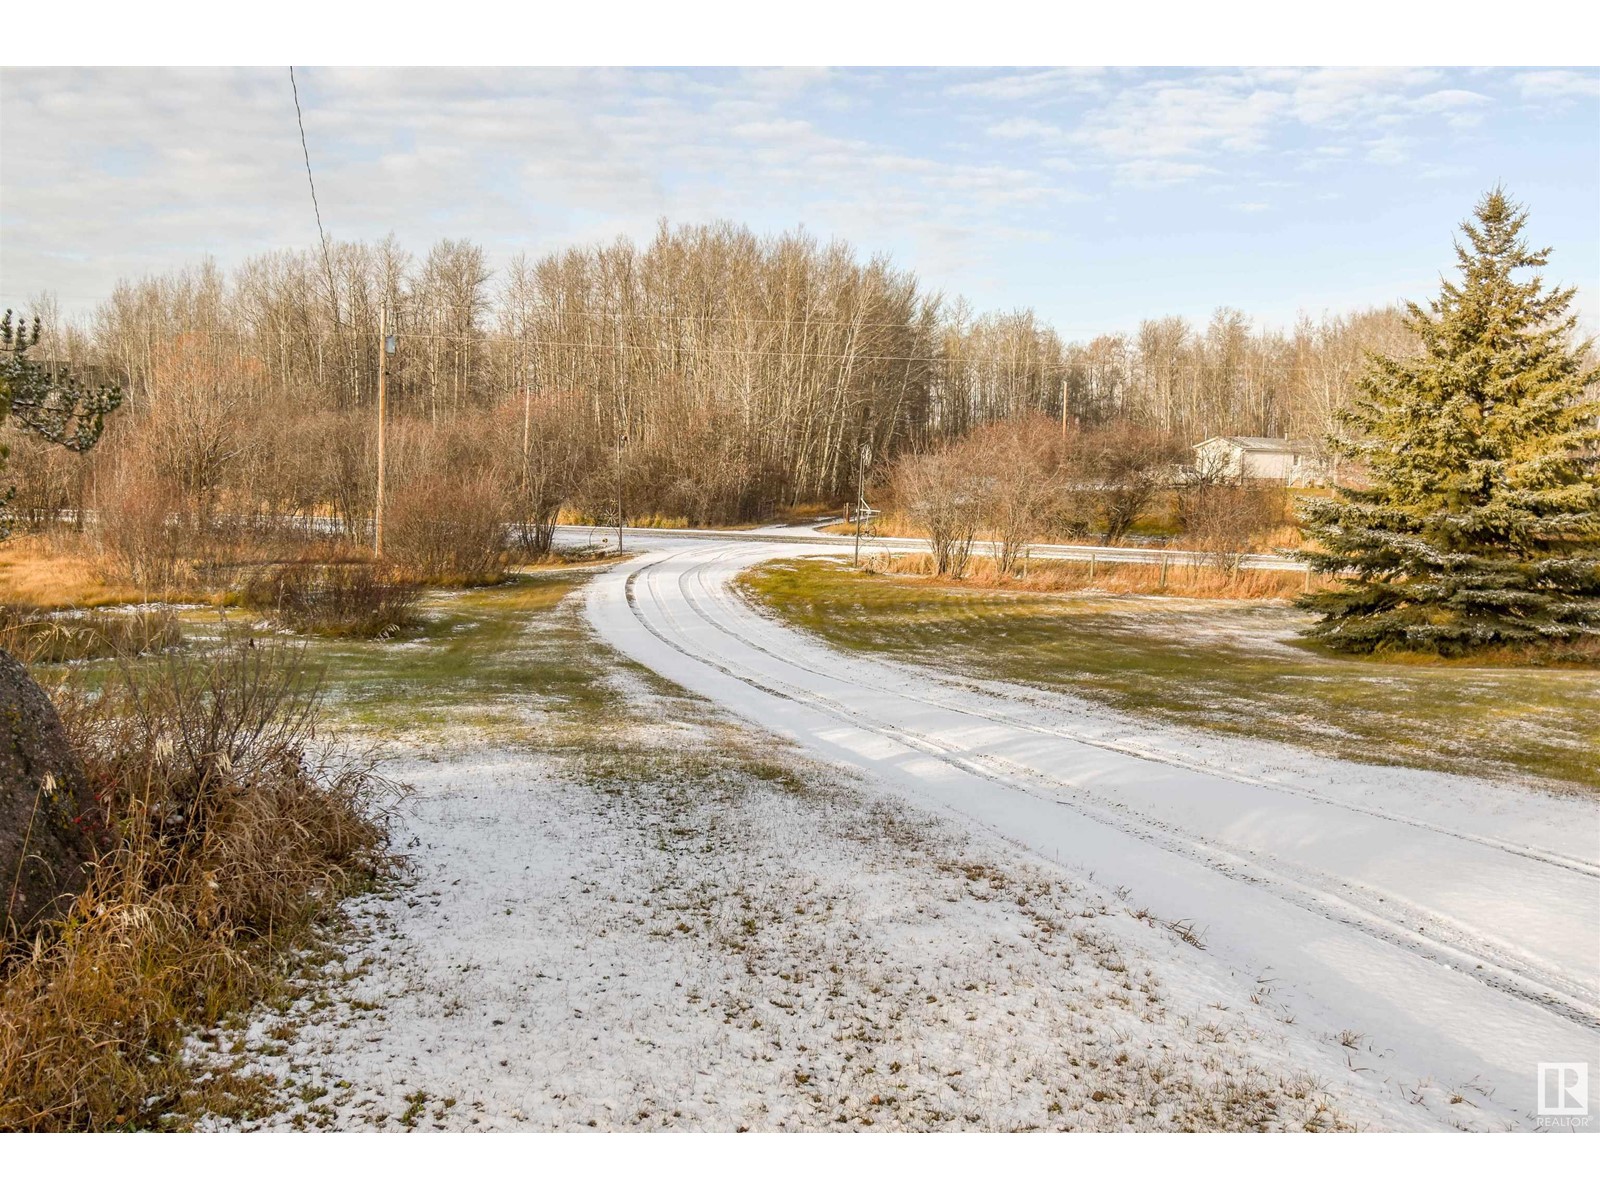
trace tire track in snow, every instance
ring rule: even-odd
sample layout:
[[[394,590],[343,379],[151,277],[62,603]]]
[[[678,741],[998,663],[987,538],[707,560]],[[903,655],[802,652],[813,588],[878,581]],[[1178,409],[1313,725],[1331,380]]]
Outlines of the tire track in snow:
[[[1422,908],[1393,895],[1301,865],[1262,862],[1264,855],[1191,837],[1167,822],[1108,805],[1087,788],[1066,784],[992,755],[960,749],[934,737],[866,717],[857,710],[742,663],[737,666],[710,651],[672,616],[671,596],[662,596],[663,566],[693,551],[681,551],[635,568],[624,583],[629,607],[646,630],[669,647],[720,673],[777,698],[801,704],[935,758],[953,768],[1039,800],[1061,804],[1086,817],[1270,893],[1305,910],[1398,947],[1590,1029],[1600,1030],[1600,1010],[1554,966],[1495,944],[1443,914]],[[679,597],[706,624],[765,656],[771,652],[716,619],[688,591],[691,580],[712,596],[703,579],[705,571],[739,550],[735,547],[687,568],[679,585]],[[1126,748],[1089,740],[918,696],[918,703],[1122,754]],[[1213,776],[1361,811],[1310,793],[1220,771],[1208,771]],[[667,632],[645,615],[634,592],[642,576]],[[890,690],[794,662],[800,670],[855,687],[891,694]],[[1132,754],[1180,769],[1190,769],[1190,764],[1152,755]],[[1447,938],[1423,930],[1427,924],[1446,929]],[[1566,870],[1534,853],[1527,855]]]
[[[1408,815],[1371,808],[1282,781],[1229,770],[1178,756],[1023,721],[1001,712],[970,708],[928,697],[920,697],[922,704],[1032,733],[1208,775],[1330,805],[1379,820],[1390,821],[1523,857],[1600,880],[1600,862],[1567,856],[1554,851],[1448,827]],[[899,694],[865,680],[843,677],[811,664],[792,659],[793,664],[821,677],[891,695]],[[737,603],[756,621],[772,621],[733,588],[717,593],[702,585],[703,591],[721,601]],[[729,626],[716,622],[702,610],[701,615],[750,648],[766,653],[766,649]],[[692,569],[695,579],[714,563],[706,562]],[[790,630],[799,639],[809,639],[803,631]],[[949,683],[928,672],[935,683]],[[718,558],[738,552],[730,549]]]

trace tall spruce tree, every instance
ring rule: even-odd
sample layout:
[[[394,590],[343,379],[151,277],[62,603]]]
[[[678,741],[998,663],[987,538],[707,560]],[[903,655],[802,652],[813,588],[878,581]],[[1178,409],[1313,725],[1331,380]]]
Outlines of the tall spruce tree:
[[[1531,251],[1521,236],[1527,213],[1497,188],[1482,197],[1456,246],[1461,276],[1425,308],[1408,303],[1408,325],[1422,346],[1418,356],[1400,359],[1373,355],[1335,448],[1364,467],[1362,483],[1302,504],[1302,520],[1319,547],[1300,555],[1315,571],[1343,576],[1333,588],[1303,597],[1302,606],[1324,615],[1312,635],[1332,648],[1357,652],[1404,649],[1456,655],[1483,648],[1516,647],[1571,653],[1575,642],[1600,634],[1600,408],[1594,394],[1600,370],[1588,365],[1592,342],[1574,346],[1575,317],[1567,314],[1575,289],[1547,288],[1538,273],[1519,279],[1517,273],[1547,265],[1548,249]]]

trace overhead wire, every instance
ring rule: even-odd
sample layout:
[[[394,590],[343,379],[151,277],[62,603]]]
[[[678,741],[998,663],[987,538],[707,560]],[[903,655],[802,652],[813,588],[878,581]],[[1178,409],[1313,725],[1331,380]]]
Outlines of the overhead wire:
[[[340,323],[338,311],[337,294],[332,267],[328,240],[323,223],[312,170],[302,111],[294,69],[291,64],[289,72],[299,132],[308,181],[329,289],[329,298],[336,330]]]

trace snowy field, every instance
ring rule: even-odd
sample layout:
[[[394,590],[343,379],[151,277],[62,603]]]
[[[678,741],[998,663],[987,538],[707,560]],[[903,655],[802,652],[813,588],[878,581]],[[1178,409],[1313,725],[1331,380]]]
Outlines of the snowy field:
[[[542,724],[560,703],[530,703],[528,736],[459,732],[390,742],[385,772],[413,788],[399,834],[411,868],[405,884],[352,904],[348,945],[327,960],[308,960],[299,999],[195,1048],[218,1063],[273,1077],[281,1108],[251,1124],[345,1128],[488,1129],[1507,1129],[1533,1126],[1537,1062],[1596,1060],[1600,817],[1582,800],[1421,772],[1338,763],[1283,748],[1150,725],[1073,698],[841,655],[757,612],[729,585],[747,565],[796,546],[662,542],[591,581],[577,599],[596,638],[615,646],[605,750],[559,751]],[[583,627],[572,601],[550,618]],[[659,675],[622,671],[623,655]]]
[[[357,906],[354,954],[324,968],[324,983],[289,1013],[262,1016],[242,1039],[259,1066],[283,1077],[287,1106],[270,1125],[455,1129],[1340,1129],[1376,1120],[1342,1097],[1343,1051],[1300,1062],[1265,985],[1255,1006],[1236,982],[1164,960],[1195,954],[1176,934],[1138,922],[1114,896],[1075,884],[1024,855],[844,784],[811,784],[805,796],[774,785],[674,788],[671,781],[609,793],[542,773],[534,756],[494,753],[413,765],[402,776],[419,790],[410,823],[417,874],[411,889]]]
[[[1208,958],[1245,978],[1269,978],[1307,1045],[1356,1033],[1383,1054],[1382,1074],[1396,1090],[1479,1095],[1478,1108],[1509,1125],[1533,1123],[1537,1063],[1600,1061],[1600,816],[1590,800],[1416,771],[1359,766],[1269,747],[1149,727],[1026,689],[991,687],[837,653],[757,612],[729,585],[740,571],[774,551],[728,544],[657,551],[614,571],[589,593],[591,623],[626,654],[825,759],[850,765],[931,812],[954,814],[1059,864],[1075,877],[1092,877],[1164,920],[1204,928]]]

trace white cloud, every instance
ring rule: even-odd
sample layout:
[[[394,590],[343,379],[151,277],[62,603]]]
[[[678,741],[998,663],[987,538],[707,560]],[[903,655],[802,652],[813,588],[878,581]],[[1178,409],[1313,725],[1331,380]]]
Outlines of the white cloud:
[[[1188,182],[1207,176],[1220,173],[1217,168],[1195,162],[1182,162],[1154,159],[1141,159],[1116,164],[1116,176],[1120,182],[1136,187],[1153,188]]]
[[[961,228],[967,245],[1004,237],[1026,211],[1075,199],[1046,170],[969,147],[927,145],[886,136],[839,136],[829,128],[862,129],[822,102],[841,85],[836,72],[309,69],[296,71],[319,198],[330,237],[346,241],[394,234],[416,251],[442,236],[467,236],[486,245],[494,258],[652,227],[659,218],[694,221],[733,217],[767,230],[837,216],[825,231],[869,246],[937,244],[949,262]],[[165,270],[213,253],[225,266],[265,249],[313,245],[316,235],[286,71],[59,70],[6,72],[0,82],[7,124],[0,170],[0,234],[8,291],[56,290],[70,310],[103,298],[116,277]],[[856,103],[874,91],[854,75]]]
[[[1239,89],[1228,79],[1203,79],[1195,83],[1164,81],[1122,91],[1110,103],[1089,114],[1072,137],[1114,159],[1146,159],[1189,156],[1218,150],[1249,151],[1260,147],[1274,118],[1287,101],[1282,93],[1258,89]]]
[[[1089,67],[1067,67],[1061,68],[1018,70],[953,85],[947,89],[950,95],[1012,102],[1052,100],[1076,94],[1101,92],[1105,89],[1104,69]]]
[[[1412,101],[1411,108],[1418,113],[1440,115],[1451,128],[1464,129],[1478,125],[1483,119],[1485,107],[1492,104],[1491,98],[1481,93],[1462,89],[1443,89],[1430,92]]]
[[[1302,170],[1323,168],[1350,157],[1353,142],[1370,162],[1391,166],[1407,159],[1425,122],[1460,130],[1478,124],[1494,99],[1481,91],[1443,85],[1443,71],[1418,68],[1251,68],[1151,75],[1118,91],[1066,131],[1066,140],[1095,154],[1119,180],[1149,186],[1195,178],[1198,164],[1263,162],[1257,173],[1270,172],[1272,156],[1287,158]],[[1027,118],[1011,118],[990,130],[1022,135],[1030,129]],[[1328,137],[1333,139],[1311,149],[1303,146],[1306,136]]]
[[[1282,79],[1291,98],[1292,113],[1300,122],[1317,126],[1347,127],[1371,120],[1384,112],[1403,106],[1408,92],[1438,79],[1439,72],[1429,69],[1380,67],[1334,67],[1282,73]]]
[[[994,137],[1010,140],[1057,140],[1064,134],[1059,126],[1029,118],[1011,118],[988,126],[986,132]]]
[[[1600,71],[1555,69],[1526,72],[1516,76],[1515,81],[1524,97],[1532,99],[1559,99],[1581,97],[1600,97]]]
[[[1365,142],[1367,149],[1365,158],[1370,162],[1382,165],[1397,165],[1407,160],[1412,140],[1406,137],[1391,134]]]
[[[1462,89],[1442,89],[1427,93],[1412,102],[1412,107],[1421,112],[1444,112],[1467,108],[1474,108],[1491,102],[1490,97],[1478,92]]]
[[[1500,122],[1572,110],[1600,92],[1600,72],[1293,69],[931,71],[398,70],[312,68],[297,72],[323,216],[335,239],[396,237],[417,252],[440,236],[467,236],[485,245],[493,259],[654,228],[656,220],[693,221],[732,217],[765,232],[797,224],[874,249],[890,248],[921,271],[988,263],[1024,236],[1072,236],[1056,210],[1116,186],[1146,190],[1123,216],[1131,231],[1138,206],[1163,204],[1160,188],[1185,188],[1184,203],[1244,212],[1283,180],[1318,170],[1317,186],[1354,196],[1375,169],[1404,163],[1410,183],[1455,171],[1499,132]],[[212,253],[225,265],[263,249],[311,245],[316,237],[286,71],[276,70],[83,70],[6,70],[0,80],[6,122],[0,168],[0,254],[8,291],[58,290],[69,309],[103,298],[115,277],[164,270]],[[1495,127],[1468,141],[1452,134],[1498,107]]]

